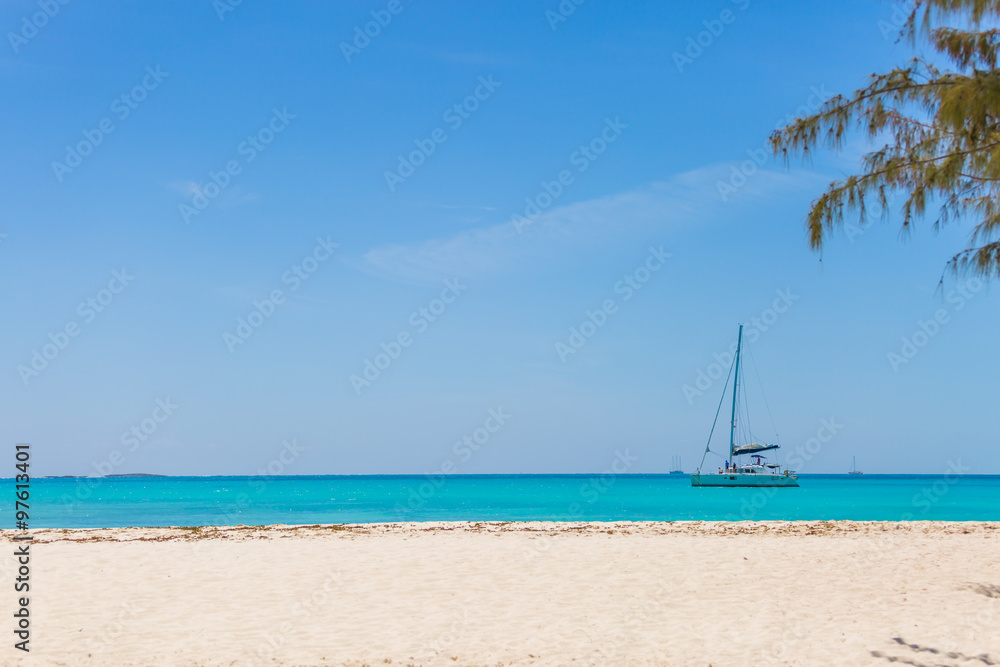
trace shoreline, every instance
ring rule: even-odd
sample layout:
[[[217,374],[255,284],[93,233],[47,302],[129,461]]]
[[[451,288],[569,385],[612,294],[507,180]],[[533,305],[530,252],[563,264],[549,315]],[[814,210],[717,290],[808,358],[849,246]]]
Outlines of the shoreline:
[[[447,532],[466,533],[529,533],[543,535],[569,533],[585,535],[598,534],[697,535],[716,536],[739,535],[768,535],[772,536],[911,533],[966,534],[982,534],[1000,537],[1000,521],[939,521],[763,520],[717,521],[688,520],[684,521],[432,521],[364,523],[231,525],[82,528],[38,528],[27,531],[38,544],[62,541],[121,541],[157,539],[199,540],[206,539],[227,539],[232,537],[277,538],[328,535],[380,535]],[[26,532],[12,529],[1,529],[0,536],[10,543],[12,535]]]

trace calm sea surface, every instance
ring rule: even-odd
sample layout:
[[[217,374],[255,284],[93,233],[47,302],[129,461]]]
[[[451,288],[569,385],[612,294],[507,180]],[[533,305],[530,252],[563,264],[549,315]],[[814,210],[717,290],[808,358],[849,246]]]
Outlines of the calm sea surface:
[[[30,527],[89,527],[296,524],[458,520],[481,521],[524,520],[813,520],[1000,520],[1000,476],[848,475],[800,475],[801,488],[783,489],[691,488],[688,475],[458,475],[445,477],[409,476],[330,476],[31,479]],[[14,528],[14,481],[0,479],[0,527]]]

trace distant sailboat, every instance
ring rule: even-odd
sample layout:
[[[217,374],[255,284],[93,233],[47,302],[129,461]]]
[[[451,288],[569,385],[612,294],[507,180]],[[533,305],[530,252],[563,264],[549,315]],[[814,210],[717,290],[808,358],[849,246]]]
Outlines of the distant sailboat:
[[[848,474],[853,475],[860,475],[865,474],[861,471],[857,470],[856,465],[856,457],[852,457],[852,467]]]
[[[671,468],[669,472],[671,474],[684,474],[682,468],[681,462],[681,458],[678,454],[678,456],[672,456]]]
[[[780,445],[774,444],[751,443],[740,445],[736,444],[736,433],[741,365],[740,360],[742,345],[742,325],[740,325],[736,353],[734,361],[732,411],[729,456],[724,468],[720,467],[717,474],[702,474],[700,465],[696,474],[691,475],[692,486],[751,487],[798,487],[798,477],[786,469],[782,474],[780,465],[768,463],[761,452],[778,449]],[[737,462],[737,457],[750,455],[750,464]],[[710,432],[708,447],[706,445],[705,456],[709,451],[712,436]],[[724,386],[723,399],[727,390]],[[714,433],[715,421],[711,431]],[[720,399],[719,410],[723,401]],[[716,423],[718,418],[717,410]]]

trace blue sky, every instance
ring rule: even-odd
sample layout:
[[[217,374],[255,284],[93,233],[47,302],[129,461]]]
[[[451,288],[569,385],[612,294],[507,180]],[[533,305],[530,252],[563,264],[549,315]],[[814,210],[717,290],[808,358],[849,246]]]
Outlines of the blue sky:
[[[786,460],[803,472],[845,472],[853,455],[867,472],[944,473],[955,460],[977,473],[997,473],[995,412],[997,364],[992,345],[998,319],[989,287],[941,276],[946,260],[965,246],[967,228],[959,224],[935,234],[926,223],[901,240],[896,221],[834,237],[821,258],[807,249],[802,223],[809,204],[832,179],[852,172],[865,146],[852,140],[844,152],[786,166],[760,152],[771,129],[828,94],[851,91],[911,53],[882,34],[894,17],[888,2],[786,3],[747,1],[636,3],[557,3],[364,2],[224,3],[227,1],[55,3],[44,18],[38,2],[7,1],[0,10],[3,214],[0,220],[0,274],[5,286],[0,442],[32,441],[37,473],[252,474],[283,455],[287,474],[427,473],[452,460],[458,473],[592,472],[609,468],[620,449],[637,458],[631,472],[664,472],[674,454],[697,466],[722,390],[722,381],[697,380],[734,341],[739,321],[759,330],[751,347]],[[754,433],[775,438],[750,375]],[[570,341],[589,313],[601,323],[577,350]],[[455,445],[479,437],[478,450]]]

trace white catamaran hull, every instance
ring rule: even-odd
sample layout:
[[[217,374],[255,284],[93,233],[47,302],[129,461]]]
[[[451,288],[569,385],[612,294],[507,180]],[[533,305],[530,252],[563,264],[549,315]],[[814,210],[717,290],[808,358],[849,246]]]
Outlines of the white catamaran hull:
[[[796,475],[738,474],[691,474],[691,480],[692,486],[744,487],[799,487]]]

